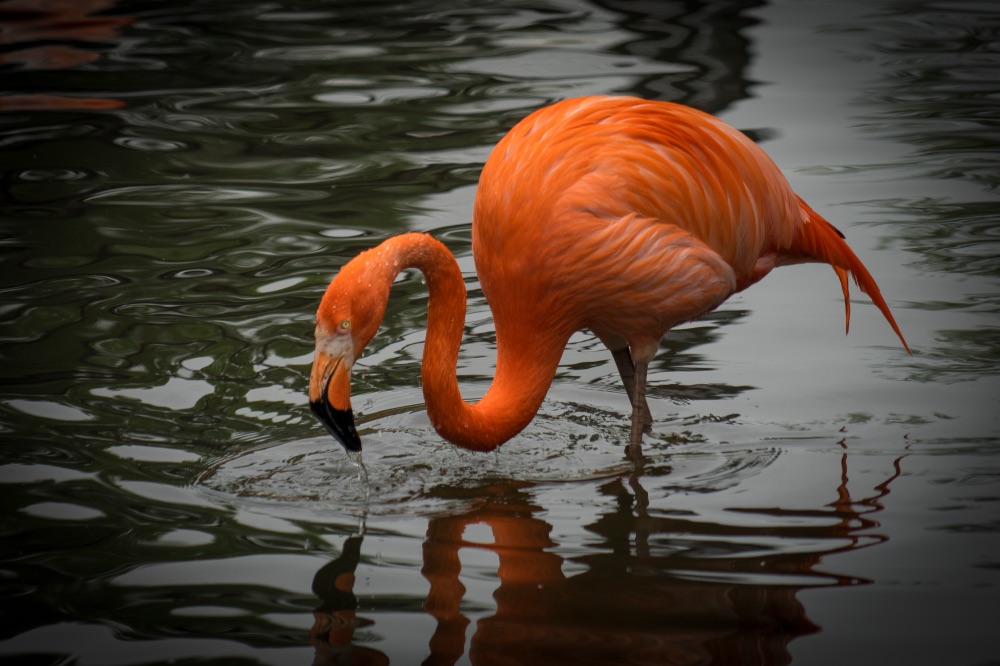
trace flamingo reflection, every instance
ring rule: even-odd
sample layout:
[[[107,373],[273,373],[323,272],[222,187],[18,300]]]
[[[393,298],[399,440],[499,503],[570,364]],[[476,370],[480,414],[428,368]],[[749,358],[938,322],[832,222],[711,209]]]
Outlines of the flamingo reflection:
[[[820,562],[829,555],[883,542],[874,518],[899,471],[901,458],[894,460],[894,472],[861,500],[851,497],[846,453],[835,501],[818,510],[741,509],[771,519],[724,525],[677,516],[650,516],[638,477],[609,480],[600,490],[613,499],[615,507],[586,528],[596,536],[586,555],[563,558],[529,484],[511,482],[486,489],[482,503],[466,511],[430,519],[424,543],[422,573],[431,585],[423,608],[436,620],[436,628],[425,645],[412,647],[425,655],[424,664],[451,665],[465,655],[467,631],[471,621],[461,607],[465,593],[460,556],[463,549],[482,549],[498,558],[494,614],[478,619],[468,643],[468,660],[477,666],[525,664],[601,664],[618,663],[771,665],[790,663],[789,645],[795,638],[818,631],[796,594],[801,589],[826,585],[852,585],[869,581],[819,570]],[[311,637],[319,664],[387,664],[389,657],[358,636],[373,621],[357,617],[353,573],[361,558],[361,535],[346,541],[341,556],[318,572],[313,588],[324,603],[316,612]],[[770,548],[760,545],[774,542],[811,544],[810,548]],[[491,543],[470,540],[470,533],[482,534],[484,526],[493,534]]]
[[[104,14],[114,8],[114,0],[7,0],[0,5],[0,43],[5,47],[0,54],[0,66],[17,71],[58,70],[78,68],[97,61],[109,44],[119,41],[119,29],[135,21],[133,17]],[[42,93],[14,93],[0,94],[0,110],[83,109],[112,109],[124,106],[123,102],[116,99]]]

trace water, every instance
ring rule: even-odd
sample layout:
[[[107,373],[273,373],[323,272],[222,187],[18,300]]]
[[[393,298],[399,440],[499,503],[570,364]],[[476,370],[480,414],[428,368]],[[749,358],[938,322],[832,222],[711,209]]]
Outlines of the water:
[[[609,2],[389,3],[81,2],[44,6],[13,0],[0,7],[4,38],[0,107],[2,263],[0,424],[4,599],[0,659],[29,664],[340,663],[988,664],[1000,660],[993,634],[1000,611],[1000,441],[997,80],[999,16],[990,3],[703,3]],[[457,253],[471,300],[459,374],[467,398],[483,394],[494,359],[492,323],[474,274],[468,223],[479,167],[503,132],[536,107],[562,97],[605,91],[681,101],[717,114],[763,143],[802,196],[839,226],[875,275],[915,353],[908,358],[874,308],[857,296],[850,336],[844,337],[839,287],[829,268],[786,268],[668,339],[650,373],[654,427],[641,476],[622,457],[628,407],[607,352],[585,334],[574,336],[542,412],[522,435],[485,457],[454,450],[430,430],[418,385],[426,291],[418,273],[400,277],[384,328],[355,369],[355,398],[368,481],[313,419],[305,399],[314,309],[331,274],[355,253],[400,230],[431,231]]]

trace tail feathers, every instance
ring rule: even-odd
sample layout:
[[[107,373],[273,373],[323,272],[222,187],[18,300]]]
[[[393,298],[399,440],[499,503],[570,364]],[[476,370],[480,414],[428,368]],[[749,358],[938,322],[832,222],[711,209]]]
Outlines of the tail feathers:
[[[844,296],[845,308],[845,334],[849,333],[851,310],[849,292],[848,271],[840,267],[834,266],[834,269],[838,276]]]
[[[882,313],[898,337],[908,353],[912,353],[874,279],[866,268],[843,239],[843,235],[834,227],[806,204],[800,200],[800,206],[806,221],[796,233],[790,252],[808,257],[831,265],[838,276],[844,294],[847,329],[849,330],[850,316],[849,284],[847,277],[849,272],[863,293],[867,294]]]

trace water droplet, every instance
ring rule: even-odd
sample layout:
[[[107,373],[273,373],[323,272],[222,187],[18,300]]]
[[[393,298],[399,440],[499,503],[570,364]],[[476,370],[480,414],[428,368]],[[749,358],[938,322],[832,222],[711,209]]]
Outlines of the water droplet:
[[[364,487],[365,491],[365,496],[366,502],[370,499],[371,489],[367,472],[367,470],[363,462],[361,451],[350,451],[346,453],[350,460],[359,470],[358,478]]]

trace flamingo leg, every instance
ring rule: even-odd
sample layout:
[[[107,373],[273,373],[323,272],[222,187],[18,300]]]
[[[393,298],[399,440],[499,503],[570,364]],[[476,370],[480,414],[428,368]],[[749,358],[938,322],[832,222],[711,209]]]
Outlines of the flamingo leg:
[[[611,351],[622,381],[634,410],[636,405],[636,368],[628,347]],[[645,397],[645,377],[643,383],[643,396],[640,403],[640,415],[643,432],[650,432],[653,421],[649,407]]]
[[[648,362],[636,362],[634,366],[634,394],[632,398],[633,409],[632,413],[630,439],[625,454],[636,463],[641,463],[642,458],[641,449],[643,434],[650,426],[646,421],[651,419],[645,397]]]

